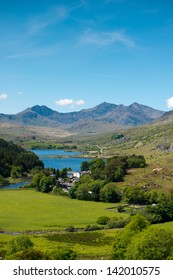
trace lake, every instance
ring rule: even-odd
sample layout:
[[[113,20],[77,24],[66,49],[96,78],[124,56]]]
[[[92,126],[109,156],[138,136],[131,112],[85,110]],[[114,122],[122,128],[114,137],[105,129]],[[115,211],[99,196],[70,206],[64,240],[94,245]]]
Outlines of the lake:
[[[60,150],[48,150],[50,149],[42,150],[36,150],[38,149],[32,150],[37,156],[39,156],[40,160],[42,160],[46,169],[47,167],[52,168],[50,167],[61,170],[63,168],[69,168],[69,167],[74,171],[80,171],[80,167],[82,162],[85,161],[89,161],[92,159],[88,158],[77,158],[77,156],[81,155],[81,153],[79,152],[68,151]],[[28,182],[20,182],[22,183],[11,184],[7,186],[4,186],[0,187],[0,189],[16,189],[20,187],[25,185]],[[75,157],[73,158],[63,158],[63,156],[76,156],[76,158]],[[56,159],[56,156],[60,156],[58,157]],[[61,157],[62,155],[62,159]]]
[[[17,189],[23,186],[29,182],[22,182],[18,183],[10,184],[6,186],[2,186],[1,185],[0,190],[3,189]]]
[[[80,171],[80,167],[82,162],[85,161],[89,161],[92,159],[88,158],[84,158],[78,157],[80,158],[76,157],[82,154],[79,152],[59,150],[38,150],[34,149],[36,150],[32,150],[38,157],[39,155],[40,160],[42,160],[44,164],[45,168],[50,167],[61,170],[63,168],[69,168],[69,167],[74,171]],[[62,157],[64,156],[70,156],[66,158],[65,158]],[[69,157],[71,156],[77,156],[73,158],[72,158]],[[55,157],[58,156],[58,158]]]

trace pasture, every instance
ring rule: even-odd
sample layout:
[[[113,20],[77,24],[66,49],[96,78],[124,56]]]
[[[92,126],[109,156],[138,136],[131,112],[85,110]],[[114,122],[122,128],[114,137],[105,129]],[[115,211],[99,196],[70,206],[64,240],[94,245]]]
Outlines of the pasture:
[[[97,219],[101,216],[115,217],[127,217],[127,214],[119,213],[117,212],[116,208],[111,210],[107,210],[107,208],[115,207],[115,204],[109,203],[102,203],[74,200],[71,199],[65,196],[55,196],[34,191],[35,190],[0,190],[0,203],[1,207],[0,212],[0,230],[10,232],[37,231],[53,231],[62,230],[71,225],[77,228],[84,228],[88,225],[96,224]]]
[[[67,247],[73,248],[73,249],[77,254],[77,259],[109,259],[111,254],[110,250],[115,239],[116,230],[102,230],[91,232],[86,232],[82,231],[76,232],[66,232],[63,230],[71,224],[77,228],[84,228],[88,225],[96,224],[97,219],[101,216],[116,217],[127,217],[127,214],[119,214],[115,208],[107,210],[107,208],[115,207],[115,204],[107,203],[102,203],[74,200],[61,196],[54,196],[37,192],[33,190],[0,190],[0,203],[1,207],[0,214],[0,230],[4,232],[0,234],[0,248],[5,249],[9,241],[18,233],[22,233],[29,234],[34,244],[34,248],[46,252],[60,248]]]

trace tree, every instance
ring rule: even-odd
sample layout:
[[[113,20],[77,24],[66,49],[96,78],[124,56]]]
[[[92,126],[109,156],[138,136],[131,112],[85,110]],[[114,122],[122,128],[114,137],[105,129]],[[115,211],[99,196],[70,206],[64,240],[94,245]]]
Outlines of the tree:
[[[6,178],[5,180],[1,174],[0,177],[0,186],[4,185],[8,185],[9,183],[9,182]]]
[[[129,244],[130,244],[133,237],[134,236],[149,226],[149,223],[146,218],[139,214],[136,214],[132,219],[130,223],[128,223],[123,231],[117,233],[116,239],[115,243],[113,247],[113,250],[111,258],[117,260],[121,260],[126,259],[126,251]]]
[[[124,197],[126,201],[130,204],[138,204],[143,205],[141,204],[146,204],[146,201],[145,190],[143,189],[139,186],[135,186],[131,187],[127,187],[124,192]]]
[[[42,252],[37,250],[31,249],[27,249],[16,253],[13,255],[13,259],[18,260],[44,260],[48,258],[44,255],[44,253]]]
[[[39,187],[41,191],[41,192],[45,193],[49,193],[53,188],[54,182],[53,183],[53,178],[52,178],[49,176],[44,175],[41,179],[39,183]]]
[[[147,210],[147,212],[155,216],[161,217],[160,218],[160,222],[164,222],[173,221],[173,201],[168,199],[166,200],[161,202],[156,205],[152,206],[148,206],[146,210]]]
[[[68,194],[71,199],[76,199],[77,197],[77,192],[78,186],[76,183],[69,189]]]
[[[120,197],[116,187],[116,184],[114,183],[109,183],[105,185],[100,191],[100,200],[106,202],[118,202],[120,201]]]
[[[139,156],[135,155],[131,155],[133,156],[129,156],[127,160],[128,168],[142,168],[146,166],[146,162],[144,156],[142,155],[137,155]]]
[[[20,166],[12,166],[11,173],[11,177],[14,179],[18,178],[22,176],[22,167]]]
[[[70,248],[58,248],[56,249],[55,249],[49,252],[48,255],[49,259],[52,260],[75,260],[76,258],[76,252],[74,251]]]
[[[31,249],[33,247],[33,243],[29,237],[24,235],[21,236],[13,238],[11,241],[10,240],[7,246],[7,256],[10,256],[20,251],[27,250],[27,249]]]
[[[104,173],[105,165],[105,161],[103,159],[99,158],[98,159],[94,159],[90,161],[90,169],[92,178],[96,180],[99,179],[104,179]]]
[[[60,170],[59,175],[60,177],[65,179],[67,176],[67,168],[64,168]]]
[[[173,233],[167,230],[161,229],[153,228],[149,228],[143,231],[134,237],[129,245],[128,245],[126,253],[126,259],[141,260],[165,260],[169,258],[173,253]]]
[[[89,187],[89,191],[91,196],[91,200],[94,201],[100,201],[100,192],[105,183],[105,181],[103,180],[94,180],[94,181],[89,183],[88,185]]]
[[[126,164],[127,157],[119,156],[115,156],[115,157],[108,159],[107,162],[105,170],[105,174],[108,181],[111,182],[117,182],[122,181],[124,176],[126,172],[127,166],[127,162]]]
[[[88,161],[84,161],[81,163],[80,170],[83,171],[88,171],[90,169],[90,165]]]
[[[76,195],[77,199],[81,200],[85,200],[90,201],[91,199],[91,195],[90,188],[88,184],[81,184],[78,188],[76,192]]]
[[[130,223],[126,226],[126,231],[128,231],[132,233],[136,233],[135,234],[142,231],[143,229],[147,228],[150,224],[147,219],[143,216],[139,214],[136,214],[132,219]]]
[[[31,187],[35,188],[36,190],[41,191],[40,181],[41,179],[44,175],[43,171],[38,172],[40,173],[35,174],[33,178],[31,183]]]
[[[80,183],[78,184],[89,183],[94,181],[90,174],[85,174],[81,176],[78,182]]]

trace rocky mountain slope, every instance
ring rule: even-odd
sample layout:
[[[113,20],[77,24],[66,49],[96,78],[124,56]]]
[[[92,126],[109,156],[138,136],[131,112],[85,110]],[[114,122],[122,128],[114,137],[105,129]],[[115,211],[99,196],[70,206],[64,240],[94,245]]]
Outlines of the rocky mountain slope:
[[[24,125],[58,127],[66,129],[71,131],[85,129],[94,130],[94,127],[97,126],[104,129],[105,126],[107,130],[111,130],[114,128],[124,126],[133,126],[142,125],[153,121],[161,117],[165,112],[158,110],[152,108],[147,106],[136,103],[131,104],[130,106],[118,105],[107,103],[105,102],[98,105],[93,108],[80,110],[82,111],[64,113],[60,113],[49,108],[45,106],[41,106],[37,105],[27,109],[15,115],[10,115],[0,114],[0,122],[3,123],[3,122],[19,124]]]

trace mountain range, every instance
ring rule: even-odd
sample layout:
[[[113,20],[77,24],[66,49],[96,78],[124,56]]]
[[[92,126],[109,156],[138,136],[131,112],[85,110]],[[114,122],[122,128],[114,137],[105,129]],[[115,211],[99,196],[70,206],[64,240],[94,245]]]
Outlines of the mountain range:
[[[38,105],[28,108],[21,112],[14,115],[0,114],[0,123],[8,123],[20,125],[31,126],[45,126],[62,128],[69,131],[74,132],[94,132],[92,133],[110,131],[117,128],[124,127],[143,125],[164,117],[165,111],[157,110],[147,106],[136,103],[134,103],[128,106],[113,104],[104,102],[94,107],[89,109],[84,109],[80,111],[65,113],[61,113],[51,109],[44,105],[40,106]]]

